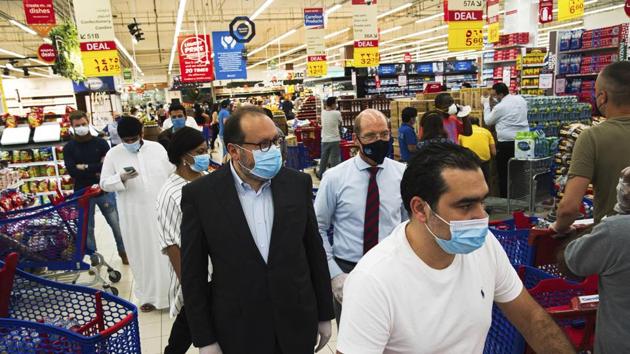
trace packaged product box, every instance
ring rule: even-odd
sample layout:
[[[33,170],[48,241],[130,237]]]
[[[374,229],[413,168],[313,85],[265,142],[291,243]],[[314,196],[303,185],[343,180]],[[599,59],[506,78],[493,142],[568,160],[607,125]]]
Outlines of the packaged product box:
[[[515,158],[521,160],[526,160],[535,158],[535,150],[536,140],[535,135],[529,132],[518,132],[515,138]]]

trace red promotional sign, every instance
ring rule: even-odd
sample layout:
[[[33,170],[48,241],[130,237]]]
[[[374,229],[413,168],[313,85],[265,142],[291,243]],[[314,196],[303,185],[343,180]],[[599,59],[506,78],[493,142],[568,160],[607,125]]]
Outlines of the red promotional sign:
[[[624,10],[625,8],[625,12],[628,17],[630,17],[630,0],[626,0]]]
[[[485,3],[481,0],[449,0],[447,12],[447,21],[483,21],[483,12]]]
[[[211,55],[212,52],[210,39],[210,35],[189,35],[187,36],[179,36],[178,41],[178,48],[181,79],[182,82],[208,82],[214,80],[213,65]]]
[[[403,57],[404,62],[406,63],[410,63],[412,60],[412,55],[409,53],[405,53]]]
[[[55,62],[57,54],[55,48],[50,44],[45,43],[41,45],[40,45],[38,49],[38,58],[43,61],[48,63],[52,63]]]
[[[487,3],[487,14],[486,23],[491,24],[499,22],[499,0],[488,0]]]
[[[56,24],[53,0],[23,0],[23,5],[25,13],[26,23],[30,26],[41,36],[47,36],[50,31]]]
[[[542,24],[548,23],[553,21],[553,1],[549,0],[541,0],[539,4],[539,23]]]

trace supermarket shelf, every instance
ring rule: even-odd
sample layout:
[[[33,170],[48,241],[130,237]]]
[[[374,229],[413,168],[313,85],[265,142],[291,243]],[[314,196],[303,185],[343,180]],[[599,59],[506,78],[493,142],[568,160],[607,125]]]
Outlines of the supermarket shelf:
[[[51,191],[47,192],[40,192],[34,194],[37,196],[45,196],[58,195],[58,192],[56,191]],[[63,190],[60,192],[64,195],[72,194],[74,192],[71,190]]]
[[[11,190],[20,188],[24,183],[25,182],[21,180],[17,182],[11,185],[10,185],[3,190]]]
[[[534,64],[522,64],[522,67],[525,68],[534,68],[543,67],[547,65],[546,63],[538,63]]]
[[[502,50],[507,49],[520,48],[525,46],[525,44],[511,44],[513,45],[500,46],[496,46],[492,49],[497,50]]]
[[[503,77],[494,77],[491,79],[496,80],[503,80]],[[512,76],[512,77],[509,78],[511,79],[516,79],[520,78],[516,76]]]
[[[55,176],[50,176],[34,177],[21,180],[24,182],[39,181],[53,179],[60,179],[62,176],[57,177],[59,176],[53,175]]]
[[[516,62],[516,59],[512,60],[505,60],[497,61],[485,62],[484,64],[492,65],[495,64],[514,63]]]
[[[54,165],[56,161],[51,160],[49,161],[32,162],[22,163],[13,163],[9,164],[9,167],[20,168],[26,167],[41,166]]]
[[[589,77],[596,76],[600,73],[588,73],[584,74],[569,74],[563,75],[567,78],[580,77]]]
[[[521,78],[525,79],[526,78],[539,78],[540,75],[523,75],[525,76],[521,76]]]
[[[615,49],[619,49],[621,47],[619,46],[610,46],[608,47],[600,47],[594,48],[596,47],[591,48],[574,50],[566,51],[559,51],[558,54],[569,54],[582,53],[598,51],[602,51]]]
[[[539,89],[539,86],[521,86],[521,89]]]

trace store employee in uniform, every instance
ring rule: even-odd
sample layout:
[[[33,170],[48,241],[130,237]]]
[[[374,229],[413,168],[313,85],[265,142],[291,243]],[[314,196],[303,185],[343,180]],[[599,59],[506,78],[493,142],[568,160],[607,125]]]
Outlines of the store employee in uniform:
[[[336,319],[339,323],[343,298],[343,288],[346,277],[363,255],[389,234],[398,225],[407,218],[400,194],[400,184],[406,165],[385,157],[388,152],[390,135],[386,117],[378,110],[368,109],[359,114],[354,123],[354,143],[360,147],[360,154],[327,171],[320,185],[315,202],[315,207],[320,233],[324,241],[335,302]],[[332,224],[334,229],[333,244],[329,242],[327,232]]]

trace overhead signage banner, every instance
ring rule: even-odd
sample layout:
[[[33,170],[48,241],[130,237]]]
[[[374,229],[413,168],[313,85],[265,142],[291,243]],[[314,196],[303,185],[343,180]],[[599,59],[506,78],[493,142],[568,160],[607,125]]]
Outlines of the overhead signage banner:
[[[500,28],[499,23],[500,19],[499,10],[499,0],[487,0],[487,14],[488,32],[487,34],[488,38],[488,42],[493,43],[498,42],[500,38],[499,36]]]
[[[323,8],[304,8],[304,22],[306,29],[305,33],[307,48],[307,60],[306,77],[319,77],[326,76],[328,71],[327,64],[327,60],[325,44],[325,36]]]
[[[483,21],[483,13],[485,6],[485,0],[448,0],[448,21]]]
[[[211,47],[209,35],[184,35],[178,37],[178,50],[181,78],[181,82],[185,83],[192,82],[209,82],[214,80],[214,74],[212,68]]]
[[[25,13],[26,24],[33,28],[40,36],[47,36],[50,31],[56,24],[55,14],[53,0],[23,0],[23,5]]]
[[[379,53],[378,40],[379,36],[377,22],[378,11],[376,0],[370,2],[363,0],[352,0],[353,16],[354,48],[354,67],[374,67],[379,65],[380,60]]]
[[[244,44],[236,41],[228,31],[220,31],[218,32],[212,32],[212,45],[214,53],[214,65],[215,79],[219,80],[238,79],[247,79],[246,63],[243,54]]]
[[[74,8],[77,28],[85,76],[90,77],[113,76],[121,74],[121,65],[115,40],[115,35],[110,0],[78,0],[74,2]]]
[[[324,27],[324,12],[323,8],[304,8],[304,19],[306,27]]]
[[[584,13],[584,0],[559,0],[558,3],[559,10],[558,11],[558,21],[562,21],[574,19],[583,17]]]
[[[553,21],[553,1],[551,0],[541,0],[539,3],[539,23],[542,24],[548,23]]]
[[[465,21],[461,22],[453,21],[448,23],[448,51],[455,51],[478,50],[483,49],[483,21]]]

